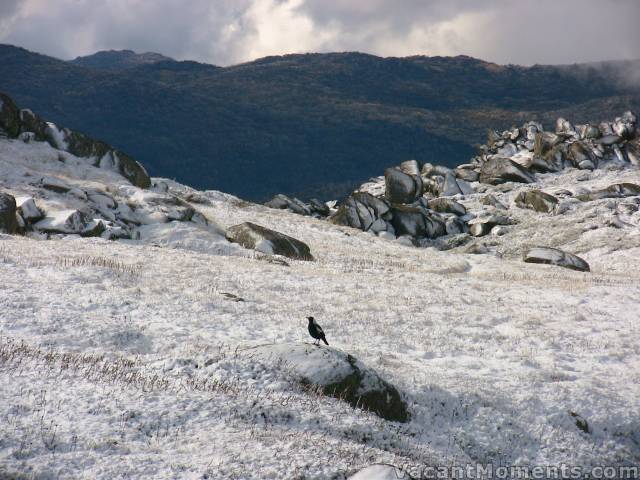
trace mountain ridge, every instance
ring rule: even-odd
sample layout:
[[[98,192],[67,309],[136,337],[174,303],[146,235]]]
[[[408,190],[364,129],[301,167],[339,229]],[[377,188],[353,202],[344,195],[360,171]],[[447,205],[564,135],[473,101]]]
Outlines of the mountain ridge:
[[[145,164],[152,175],[170,177],[202,189],[224,190],[251,200],[264,200],[279,192],[307,198],[315,196],[327,199],[346,196],[352,189],[387,166],[409,159],[452,166],[468,161],[488,128],[507,128],[531,119],[550,125],[560,115],[582,123],[613,116],[628,109],[640,110],[640,88],[613,83],[609,74],[640,63],[609,62],[605,67],[545,66],[503,66],[465,57],[429,57],[383,58],[360,53],[300,54],[270,57],[228,67],[219,67],[193,62],[161,61],[115,72],[83,67],[9,46],[0,46],[0,87],[22,104],[30,106],[47,118],[104,140],[131,154]]]
[[[76,65],[105,70],[118,71],[143,65],[151,64],[166,61],[174,61],[173,59],[159,53],[151,52],[138,53],[131,50],[126,49],[124,50],[107,50],[99,51],[87,56],[79,56],[68,62]]]

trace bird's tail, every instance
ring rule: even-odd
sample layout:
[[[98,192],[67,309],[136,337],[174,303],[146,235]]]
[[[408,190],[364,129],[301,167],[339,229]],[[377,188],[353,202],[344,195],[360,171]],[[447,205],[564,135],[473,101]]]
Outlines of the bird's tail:
[[[324,343],[328,346],[329,344],[324,336],[323,335],[322,339]]]

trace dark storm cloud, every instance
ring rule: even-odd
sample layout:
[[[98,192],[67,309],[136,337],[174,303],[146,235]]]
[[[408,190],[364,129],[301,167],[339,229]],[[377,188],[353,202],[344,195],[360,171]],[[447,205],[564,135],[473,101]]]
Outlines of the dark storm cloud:
[[[535,2],[516,0],[193,0],[187,2],[176,0],[0,0],[0,40],[63,58],[70,58],[103,49],[132,49],[138,51],[155,51],[181,59],[188,58],[222,65],[249,60],[260,56],[295,52],[356,50],[387,56],[465,54],[500,63],[568,63],[640,57],[640,30],[637,26],[640,15],[640,0],[539,0]]]

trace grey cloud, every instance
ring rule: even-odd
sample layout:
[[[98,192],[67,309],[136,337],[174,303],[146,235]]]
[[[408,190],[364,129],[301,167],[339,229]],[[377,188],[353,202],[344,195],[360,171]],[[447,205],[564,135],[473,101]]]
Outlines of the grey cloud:
[[[336,51],[355,50],[382,55],[448,55],[465,54],[500,63],[567,63],[626,58],[640,58],[640,30],[636,27],[640,16],[640,2],[636,0],[539,0],[535,2],[512,0],[193,0],[186,2],[175,0],[0,0],[0,40],[63,58],[70,58],[102,49],[132,49],[138,51],[155,51],[180,59],[192,59],[223,65],[249,60],[261,55],[311,51]]]

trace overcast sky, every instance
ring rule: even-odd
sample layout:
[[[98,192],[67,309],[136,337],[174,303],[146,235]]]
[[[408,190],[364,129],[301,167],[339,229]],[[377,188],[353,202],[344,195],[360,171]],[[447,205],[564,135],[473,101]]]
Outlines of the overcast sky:
[[[60,58],[69,59],[107,49],[131,49],[139,52],[154,51],[179,59],[190,59],[220,65],[234,64],[269,55],[304,52],[359,51],[385,56],[430,55],[468,55],[499,63],[548,64],[635,58],[640,58],[640,0],[0,0],[0,42],[13,44]]]

